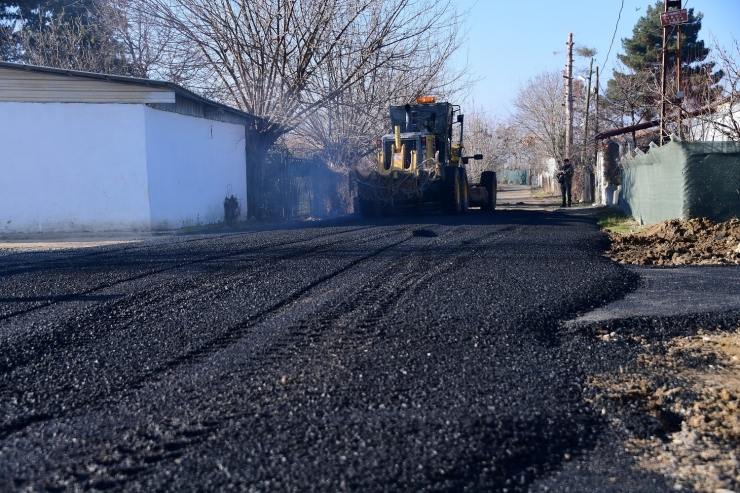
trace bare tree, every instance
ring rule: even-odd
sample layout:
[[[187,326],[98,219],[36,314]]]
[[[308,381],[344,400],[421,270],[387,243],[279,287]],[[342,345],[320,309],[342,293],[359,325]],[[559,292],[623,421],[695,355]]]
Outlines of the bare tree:
[[[188,69],[195,57],[179,47],[173,41],[171,30],[159,29],[133,0],[90,0],[77,4],[73,14],[64,9],[54,12],[37,9],[35,19],[18,18],[14,23],[0,26],[0,46],[3,50],[2,59],[35,65],[146,78],[156,77],[181,83],[193,78],[182,75],[193,71]]]
[[[447,32],[444,36],[434,37],[414,45],[402,64],[379,65],[362,79],[330,99],[295,128],[292,133],[301,139],[308,149],[325,156],[330,165],[336,169],[347,168],[352,164],[375,152],[375,139],[390,131],[388,109],[391,104],[403,104],[414,101],[418,96],[432,94],[441,99],[448,99],[467,87],[468,80],[463,72],[450,73],[447,67],[450,57],[460,45],[456,23],[450,23],[445,28]],[[353,68],[355,62],[349,56],[328,61],[324,68],[324,92],[330,93]]]
[[[259,178],[259,159],[279,137],[296,128],[317,112],[341,103],[340,96],[379,72],[400,69],[418,53],[418,45],[445,36],[449,31],[446,26],[457,23],[451,1],[414,0],[142,0],[149,14],[155,17],[163,28],[171,28],[177,33],[179,45],[189,47],[201,55],[211,76],[206,80],[217,81],[220,92],[214,97],[259,117],[253,136],[248,143],[254,162],[248,169],[248,180],[255,184]],[[259,192],[254,189],[248,198],[250,215],[258,213]],[[341,63],[341,72],[331,70]]]
[[[501,173],[508,169],[528,170],[535,175],[545,170],[545,159],[550,155],[542,151],[542,144],[532,131],[532,127],[525,127],[518,124],[514,118],[505,121],[501,121],[487,114],[483,108],[473,105],[473,109],[466,114],[465,150],[468,155],[479,153],[484,156],[482,161],[468,161],[468,175],[475,182],[483,171],[494,171]]]
[[[466,166],[468,179],[474,182],[478,182],[483,171],[496,171],[498,168],[498,142],[496,138],[496,129],[498,125],[497,121],[485,113],[483,109],[473,104],[472,109],[466,112],[465,117],[464,150],[466,155],[483,154],[483,159],[479,161],[470,160]]]
[[[702,79],[696,78],[695,82],[698,87],[697,92],[704,94],[701,106],[693,110],[693,117],[690,121],[688,127],[689,137],[700,140],[723,140],[740,141],[740,46],[735,38],[730,47],[720,46],[715,37],[712,41],[712,58],[718,68],[722,78],[722,84],[717,84],[717,75],[707,71]]]
[[[14,23],[0,23],[0,60],[9,61],[17,59],[18,45],[14,35],[15,27]]]
[[[140,5],[134,0],[92,0],[92,9],[100,24],[115,42],[121,57],[125,59],[128,75],[135,77],[164,79],[182,84],[188,80],[183,74],[191,64],[192,56],[185,56],[175,43],[175,37],[171,29],[161,29]]]
[[[659,98],[659,94],[654,93],[655,89],[659,87],[659,77],[647,70],[635,71],[623,65],[618,65],[613,72],[613,79],[609,79],[605,94],[601,99],[602,112],[601,119],[602,124],[608,128],[631,126],[648,121],[656,117],[657,107],[650,103]],[[634,142],[636,138],[634,131],[632,137]]]
[[[561,159],[564,151],[565,130],[567,123],[563,106],[565,99],[565,90],[562,73],[558,72],[544,72],[521,85],[513,102],[514,111],[511,117],[511,124],[517,127],[519,133],[531,143],[533,154],[543,159],[552,158]],[[577,155],[574,149],[571,154]]]
[[[431,0],[177,0],[146,0],[147,11],[157,18],[161,26],[175,29],[182,43],[200,52],[212,74],[221,84],[225,101],[261,118],[260,130],[262,144],[271,144],[279,136],[295,128],[308,116],[329,104],[348,89],[363,81],[381,68],[401,67],[417,50],[416,45],[424,42],[423,36],[437,37],[439,28],[454,20],[454,12],[449,2],[435,2]],[[338,59],[344,65],[333,81],[327,79],[328,66],[336,66]]]

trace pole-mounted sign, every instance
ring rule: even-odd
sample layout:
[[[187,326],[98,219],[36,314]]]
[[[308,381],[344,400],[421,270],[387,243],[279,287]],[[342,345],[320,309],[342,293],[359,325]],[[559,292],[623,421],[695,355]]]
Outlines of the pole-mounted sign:
[[[660,14],[661,24],[662,27],[666,27],[676,25],[684,24],[688,22],[688,9],[680,9],[666,12]]]

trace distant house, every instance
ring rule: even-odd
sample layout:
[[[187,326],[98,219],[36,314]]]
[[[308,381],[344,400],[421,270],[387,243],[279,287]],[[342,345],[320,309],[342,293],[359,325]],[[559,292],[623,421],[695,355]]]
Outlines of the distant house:
[[[203,98],[173,83],[0,62],[0,233],[17,233],[67,231],[145,231],[176,228],[193,224],[217,222],[223,218],[225,196],[234,194],[245,207],[247,194],[245,136],[256,117]]]
[[[735,100],[725,100],[705,113],[691,118],[688,123],[689,128],[688,133],[692,140],[701,141],[725,141],[736,140],[740,133],[740,104]]]

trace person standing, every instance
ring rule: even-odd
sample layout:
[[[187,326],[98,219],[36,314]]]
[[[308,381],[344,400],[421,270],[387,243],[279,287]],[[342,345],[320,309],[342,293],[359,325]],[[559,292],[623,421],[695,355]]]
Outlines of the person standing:
[[[572,201],[572,181],[574,173],[574,170],[568,158],[564,159],[560,169],[557,174],[557,178],[561,189],[562,203],[562,207],[571,207]]]

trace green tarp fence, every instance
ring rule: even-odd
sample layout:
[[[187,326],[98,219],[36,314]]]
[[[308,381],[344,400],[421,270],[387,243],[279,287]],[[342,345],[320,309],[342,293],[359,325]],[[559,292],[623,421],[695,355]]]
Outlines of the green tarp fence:
[[[687,142],[674,140],[662,147],[651,147],[648,153],[640,153],[634,158],[622,161],[622,189],[619,200],[619,208],[643,224],[650,225],[669,219],[687,220],[698,217],[705,217],[718,222],[740,216],[740,142]]]
[[[497,174],[499,183],[503,182],[505,183],[521,185],[525,185],[529,184],[529,170],[505,170],[504,173]]]

